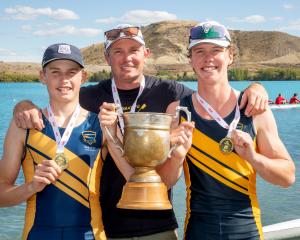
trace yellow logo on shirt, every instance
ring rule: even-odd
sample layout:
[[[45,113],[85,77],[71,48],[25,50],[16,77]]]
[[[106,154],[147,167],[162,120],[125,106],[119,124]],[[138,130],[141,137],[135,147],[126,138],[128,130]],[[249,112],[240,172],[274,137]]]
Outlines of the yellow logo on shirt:
[[[96,142],[96,132],[92,131],[88,131],[90,130],[86,131],[85,131],[81,133],[83,138],[83,141],[90,145],[91,145]]]

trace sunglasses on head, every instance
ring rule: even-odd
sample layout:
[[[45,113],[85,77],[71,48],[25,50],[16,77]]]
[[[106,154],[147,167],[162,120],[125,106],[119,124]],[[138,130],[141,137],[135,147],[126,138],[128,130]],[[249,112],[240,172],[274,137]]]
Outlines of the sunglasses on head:
[[[230,36],[229,36],[227,31],[221,26],[214,26],[206,27],[205,25],[203,26],[197,26],[192,28],[190,32],[190,40],[207,39],[222,39],[231,42]]]
[[[138,27],[125,27],[127,28],[119,29],[113,29],[105,32],[104,34],[107,40],[113,41],[114,40],[119,39],[117,38],[121,37],[121,33],[125,34],[123,36],[129,37],[133,37],[138,35],[140,28]]]

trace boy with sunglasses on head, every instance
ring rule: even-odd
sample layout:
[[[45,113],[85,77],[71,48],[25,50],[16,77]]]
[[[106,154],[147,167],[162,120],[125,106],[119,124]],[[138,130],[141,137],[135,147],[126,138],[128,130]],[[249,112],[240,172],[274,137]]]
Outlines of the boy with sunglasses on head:
[[[270,108],[258,115],[251,117],[246,116],[245,110],[238,107],[241,100],[241,93],[229,86],[227,69],[233,62],[233,47],[229,32],[223,25],[213,21],[198,24],[190,30],[189,48],[191,63],[197,77],[198,83],[197,92],[171,104],[168,108],[167,112],[172,114],[178,105],[187,107],[191,113],[192,119],[195,123],[192,146],[189,150],[185,161],[169,171],[174,172],[184,169],[187,188],[187,211],[184,238],[190,240],[199,239],[203,240],[210,239],[263,239],[262,227],[259,206],[256,194],[256,173],[270,183],[284,187],[290,186],[295,180],[295,167],[290,156],[278,135],[276,123]],[[169,177],[169,184],[174,185],[178,179]]]
[[[73,45],[65,44],[53,44],[47,48],[44,53],[40,75],[41,82],[47,86],[49,97],[49,105],[40,111],[45,127],[40,131],[33,129],[25,130],[17,127],[15,121],[12,120],[5,138],[3,156],[0,162],[0,207],[6,207],[16,205],[27,201],[24,229],[22,239],[39,240],[70,239],[74,240],[93,239],[106,239],[102,222],[99,198],[99,184],[102,165],[101,155],[102,135],[97,114],[89,112],[79,106],[79,92],[81,84],[87,80],[87,74],[84,70],[84,63],[79,49]],[[17,186],[15,184],[21,165],[25,178],[25,183]]]
[[[145,46],[145,42],[140,28],[127,24],[121,24],[110,30],[105,32],[105,55],[107,63],[111,66],[112,78],[98,83],[97,85],[91,85],[81,88],[80,95],[80,103],[82,107],[98,114],[101,104],[103,109],[109,108],[105,102],[116,103],[122,107],[117,110],[121,113],[127,111],[165,112],[170,103],[192,93],[192,91],[176,81],[163,80],[159,80],[153,77],[144,76],[143,71],[145,63],[150,54],[150,50]],[[165,210],[147,211],[118,209],[116,206],[120,198],[123,186],[128,178],[128,173],[122,173],[119,169],[124,162],[120,161],[114,162],[109,153],[103,163],[103,169],[101,177],[101,183],[100,192],[104,227],[107,236],[112,239],[119,238],[123,239],[137,237],[140,239],[177,239],[175,229],[178,227],[173,210]],[[38,109],[31,104],[24,102],[19,104],[14,114],[19,126],[43,128],[42,122],[38,116]],[[243,99],[243,104],[248,102],[247,111],[252,114],[258,111],[263,111],[264,102],[267,101],[266,93],[263,87],[259,85],[254,85],[246,89]],[[121,122],[120,126],[121,132],[123,127]],[[28,121],[33,118],[33,122]],[[27,109],[25,112],[21,109]],[[163,173],[161,173],[163,179]]]

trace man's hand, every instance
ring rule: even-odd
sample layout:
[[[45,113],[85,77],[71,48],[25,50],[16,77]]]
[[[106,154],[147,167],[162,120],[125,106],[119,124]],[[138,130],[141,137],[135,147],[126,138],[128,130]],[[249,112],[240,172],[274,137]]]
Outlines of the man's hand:
[[[45,127],[42,118],[42,114],[38,107],[35,105],[30,101],[21,101],[15,106],[14,111],[14,119],[16,123],[17,127],[25,129],[30,129],[34,128],[40,130],[41,130]]]
[[[109,142],[110,140],[114,142],[117,134],[117,119],[116,104],[112,103],[108,103],[104,102],[100,108],[100,112],[99,112],[98,116],[103,133],[109,136],[106,136],[106,138]]]
[[[247,103],[247,106],[245,110],[245,115],[247,116],[251,116],[259,114],[263,112],[267,109],[268,103],[268,94],[264,87],[260,84],[258,83],[254,83],[249,86],[249,87],[245,89],[240,105],[240,109],[243,109],[246,105]]]

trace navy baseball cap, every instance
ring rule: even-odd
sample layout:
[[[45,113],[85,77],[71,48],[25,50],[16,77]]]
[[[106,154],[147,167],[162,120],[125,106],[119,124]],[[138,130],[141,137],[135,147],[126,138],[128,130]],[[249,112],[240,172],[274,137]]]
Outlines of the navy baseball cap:
[[[59,44],[55,44],[51,45],[45,50],[42,61],[42,65],[43,69],[49,62],[56,60],[63,60],[61,59],[67,60],[71,60],[77,63],[83,68],[84,68],[84,64],[82,55],[81,54],[80,49],[72,45],[63,43],[57,43]]]

